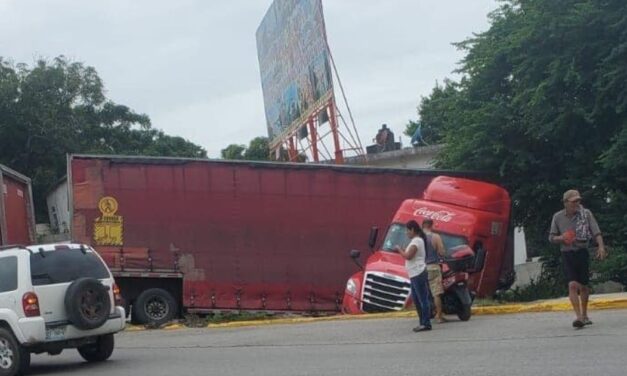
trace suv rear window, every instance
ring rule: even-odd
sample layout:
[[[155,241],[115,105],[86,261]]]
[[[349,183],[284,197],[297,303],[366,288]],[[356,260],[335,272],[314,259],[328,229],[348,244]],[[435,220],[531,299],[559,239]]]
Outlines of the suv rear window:
[[[36,286],[71,282],[80,278],[87,278],[104,279],[110,277],[108,271],[105,266],[97,256],[91,250],[84,253],[78,249],[62,249],[49,252],[44,252],[43,256],[36,252],[30,255],[31,273],[32,284]]]
[[[0,293],[5,292],[13,291],[17,289],[17,256],[10,256],[8,257],[0,258]]]

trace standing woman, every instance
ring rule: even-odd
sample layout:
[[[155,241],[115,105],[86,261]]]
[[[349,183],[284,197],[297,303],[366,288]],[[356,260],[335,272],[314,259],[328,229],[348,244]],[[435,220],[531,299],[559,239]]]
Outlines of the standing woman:
[[[430,319],[431,309],[429,299],[429,292],[428,277],[425,260],[426,254],[425,248],[426,240],[426,235],[415,220],[411,220],[406,225],[407,236],[410,238],[410,242],[405,250],[396,245],[396,249],[405,260],[405,266],[411,282],[411,290],[412,298],[416,307],[420,307],[420,312],[419,317],[420,321],[420,325],[412,330],[416,332],[432,330]]]

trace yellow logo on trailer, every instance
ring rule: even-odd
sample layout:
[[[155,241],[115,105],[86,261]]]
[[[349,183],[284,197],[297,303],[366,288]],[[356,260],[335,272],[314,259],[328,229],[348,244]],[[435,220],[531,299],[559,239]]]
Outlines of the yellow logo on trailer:
[[[105,246],[123,246],[123,220],[122,216],[115,215],[118,209],[118,203],[116,199],[112,197],[103,197],[99,202],[98,207],[101,212],[102,216],[96,219],[94,225],[94,240],[96,245]]]

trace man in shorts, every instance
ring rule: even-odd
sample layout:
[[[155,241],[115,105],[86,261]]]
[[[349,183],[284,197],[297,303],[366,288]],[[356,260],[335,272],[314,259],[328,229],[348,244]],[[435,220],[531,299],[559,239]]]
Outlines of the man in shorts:
[[[600,229],[592,213],[581,205],[581,196],[577,190],[568,190],[563,195],[564,209],[554,214],[549,235],[549,242],[560,245],[564,272],[568,282],[569,296],[576,317],[572,325],[576,328],[581,328],[592,323],[588,317],[587,312],[589,293],[589,250],[592,240],[596,240],[598,247],[596,254],[597,259],[604,259],[607,255]]]
[[[425,259],[429,282],[430,291],[433,297],[436,311],[435,317],[438,322],[441,323],[448,321],[443,316],[441,295],[444,293],[443,289],[441,268],[439,262],[440,258],[445,256],[445,249],[441,237],[436,233],[432,232],[433,226],[433,220],[427,218],[422,222],[422,227],[427,237],[427,241],[425,246],[426,250],[426,259]]]

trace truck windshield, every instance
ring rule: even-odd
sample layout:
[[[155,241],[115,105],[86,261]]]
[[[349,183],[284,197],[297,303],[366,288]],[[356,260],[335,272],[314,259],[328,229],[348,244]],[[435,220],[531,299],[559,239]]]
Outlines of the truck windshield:
[[[451,249],[458,246],[463,245],[468,245],[468,241],[465,237],[457,236],[444,233],[437,233],[441,236],[447,256],[451,256]]]
[[[382,247],[383,251],[395,252],[396,245],[402,248],[406,248],[409,243],[409,239],[406,234],[406,226],[402,224],[392,224],[388,231]]]
[[[393,224],[389,229],[385,239],[383,243],[382,250],[390,252],[394,252],[397,245],[404,249],[409,244],[409,240],[406,234],[406,226],[403,224]],[[438,232],[441,237],[448,257],[450,254],[450,250],[455,247],[462,245],[467,245],[469,241],[464,237]]]

